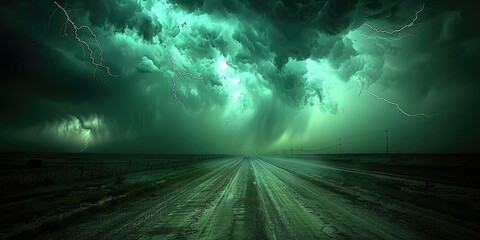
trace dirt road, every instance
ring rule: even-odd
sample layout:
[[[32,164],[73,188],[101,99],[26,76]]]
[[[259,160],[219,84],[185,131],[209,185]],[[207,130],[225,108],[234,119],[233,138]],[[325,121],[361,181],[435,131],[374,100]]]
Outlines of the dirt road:
[[[439,183],[430,191],[431,195],[425,195],[425,183],[414,178],[378,172],[373,173],[364,170],[326,166],[315,162],[298,163],[300,161],[286,158],[262,157],[231,157],[199,164],[174,179],[159,179],[158,189],[146,195],[117,206],[108,211],[95,214],[65,229],[43,235],[44,239],[324,239],[328,238],[343,239],[473,239],[480,234],[478,223],[460,218],[428,206],[429,199],[435,204],[445,191],[459,191],[466,195],[479,196],[476,189],[459,189]],[[478,205],[463,207],[478,210]],[[173,184],[166,185],[169,180]],[[413,196],[407,198],[401,196]]]

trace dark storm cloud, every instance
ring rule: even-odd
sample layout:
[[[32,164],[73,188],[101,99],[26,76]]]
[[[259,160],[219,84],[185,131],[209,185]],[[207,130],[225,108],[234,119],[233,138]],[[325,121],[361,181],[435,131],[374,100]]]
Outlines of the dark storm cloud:
[[[70,4],[65,7],[71,7],[74,9],[80,9],[83,11],[87,11],[88,18],[92,24],[101,27],[113,26],[118,31],[122,32],[128,29],[134,30],[145,40],[150,41],[162,31],[162,25],[158,20],[144,13],[142,7],[139,2],[125,0],[121,1],[117,0],[91,1],[70,0],[65,3]]]
[[[140,94],[123,78],[110,78],[99,69],[94,76],[94,70],[87,59],[85,63],[80,50],[75,41],[65,41],[60,34],[56,34],[57,19],[53,19],[51,27],[46,24],[54,6],[47,7],[42,3],[26,4],[17,2],[6,7],[1,7],[0,26],[2,33],[0,43],[2,47],[1,58],[7,61],[1,66],[2,72],[0,92],[0,141],[2,149],[23,149],[46,150],[51,149],[72,151],[68,144],[53,140],[49,137],[49,143],[38,144],[38,139],[42,137],[41,133],[45,131],[63,135],[57,127],[65,123],[71,124],[75,119],[79,120],[79,128],[92,131],[92,135],[98,135],[107,130],[113,136],[125,136],[125,131],[133,128],[138,129],[130,132],[137,132],[142,131],[142,126],[152,126],[150,119],[144,116],[145,106],[151,108],[148,100]],[[102,119],[100,128],[93,128],[85,122],[92,117]],[[22,132],[32,132],[20,138],[16,137]],[[45,9],[44,13],[37,13],[33,9]],[[71,51],[75,52],[73,60]],[[117,64],[110,62],[111,67]],[[16,143],[20,148],[15,147]]]
[[[109,92],[98,87],[98,83],[89,76],[82,74],[77,70],[77,66],[68,65],[68,60],[62,51],[48,46],[38,37],[39,32],[35,28],[31,28],[32,24],[24,16],[6,9],[2,9],[2,17],[0,24],[2,31],[2,37],[0,43],[2,47],[1,56],[3,60],[0,94],[2,99],[0,107],[0,116],[4,127],[13,124],[18,125],[31,124],[48,119],[53,115],[63,115],[62,106],[100,99],[107,96]]]
[[[255,1],[250,0],[240,1],[222,1],[224,4],[218,4],[218,1],[211,1],[207,0],[203,1],[178,0],[173,2],[180,4],[191,11],[196,10],[212,13],[219,12],[230,12],[235,14],[242,20],[247,20],[251,15],[251,11],[261,16],[266,16],[268,23],[268,27],[274,27],[275,31],[269,31],[270,50],[277,54],[276,64],[279,69],[285,64],[288,57],[292,57],[298,59],[304,59],[311,57],[321,58],[329,54],[327,49],[331,49],[336,41],[340,40],[339,36],[349,30],[357,28],[367,19],[375,19],[380,17],[387,12],[391,12],[395,5],[387,1],[371,0],[373,1],[331,0],[289,0]],[[324,51],[318,50],[317,38],[330,39],[334,41],[322,41],[321,47]],[[246,32],[245,38],[256,39]],[[262,26],[254,30],[262,30]]]
[[[236,61],[243,63],[258,63],[259,60],[265,59],[269,57],[270,50],[268,44],[270,40],[265,33],[266,29],[255,29],[247,26],[240,27],[241,31],[234,33],[233,39],[242,44],[242,49],[240,53],[235,56]]]
[[[446,107],[461,109],[445,117],[444,123],[455,129],[454,125],[474,126],[466,141],[470,141],[480,131],[476,122],[480,71],[478,65],[480,38],[479,28],[475,24],[478,20],[476,1],[457,3],[446,1],[427,1],[418,21],[420,34],[403,42],[388,42],[360,39],[353,40],[345,36],[350,32],[364,28],[362,24],[368,22],[392,30],[409,22],[422,4],[417,1],[360,0],[306,0],[246,1],[187,0],[169,1],[184,9],[189,13],[209,14],[219,21],[226,19],[237,23],[231,36],[225,37],[229,29],[198,23],[186,33],[179,31],[168,37],[162,27],[177,23],[162,22],[142,7],[147,2],[120,0],[95,1],[70,0],[60,2],[79,23],[91,26],[99,36],[108,64],[122,77],[110,78],[98,69],[96,78],[88,61],[84,65],[82,53],[72,38],[57,33],[65,18],[58,11],[49,28],[48,21],[55,5],[48,1],[12,1],[0,6],[1,58],[6,62],[2,67],[0,94],[0,142],[8,142],[9,137],[20,131],[34,127],[40,131],[50,131],[63,124],[79,121],[79,128],[92,131],[93,138],[108,135],[108,141],[98,142],[96,151],[199,151],[227,145],[235,151],[243,140],[253,148],[267,147],[286,133],[300,137],[308,128],[307,124],[296,119],[296,110],[320,102],[322,110],[334,114],[340,109],[335,102],[330,103],[322,83],[324,76],[307,83],[305,59],[326,61],[341,82],[348,82],[355,76],[364,78],[367,86],[376,82],[402,96],[402,101],[412,100],[413,105],[420,105],[421,100],[427,99],[436,91],[450,93],[441,101],[452,104]],[[222,136],[218,126],[224,117],[215,108],[230,107],[232,99],[223,84],[226,79],[218,76],[216,62],[219,56],[226,58],[230,67],[238,73],[249,72],[253,76],[246,85],[251,94],[252,118],[236,137]],[[155,37],[160,35],[170,44],[178,39],[185,40],[175,56],[181,69],[203,77],[203,82],[183,76],[176,84],[181,102],[172,101],[172,64],[166,54],[159,56],[149,50],[155,48]],[[145,40],[139,45],[129,45],[108,37],[114,32],[126,33],[129,29]],[[355,49],[356,40],[367,42],[368,46],[362,49]],[[350,128],[358,128],[356,120],[352,118]],[[266,93],[256,89],[259,85],[271,91]],[[36,131],[32,133],[28,140],[34,142]],[[234,51],[230,50],[236,43],[240,47]],[[471,143],[466,151],[471,151],[475,145]],[[145,50],[141,44],[147,44],[150,48]],[[434,132],[438,124],[430,126]],[[366,34],[375,34],[364,29]],[[122,72],[123,67],[131,70]]]
[[[290,61],[279,71],[274,71],[270,72],[265,76],[275,88],[279,95],[278,97],[283,98],[286,104],[290,104],[294,106],[301,107],[305,105],[305,98],[309,91],[305,91],[306,79],[305,75],[307,72],[305,65],[299,62]]]
[[[287,1],[223,1],[219,4],[215,1],[184,1],[175,1],[190,11],[196,11],[222,15],[233,13],[241,21],[248,22],[251,27],[235,33],[235,39],[242,44],[243,50],[234,58],[237,62],[257,64],[258,70],[277,92],[277,97],[283,100],[285,105],[301,106],[316,98],[324,101],[321,87],[310,86],[307,90],[304,77],[305,71],[299,68],[293,72],[285,67],[290,61],[308,59],[326,59],[343,81],[349,81],[352,77],[357,75],[363,79],[363,84],[370,85],[378,81],[385,86],[401,93],[408,99],[422,100],[435,90],[448,92],[450,88],[470,89],[461,96],[455,94],[445,107],[448,109],[456,105],[469,109],[474,109],[478,99],[475,89],[479,88],[478,74],[479,30],[474,23],[479,21],[476,11],[479,5],[473,1],[456,2],[446,1],[426,1],[424,9],[417,20],[419,35],[406,40],[405,45],[401,42],[383,42],[372,39],[368,48],[361,53],[354,49],[352,40],[344,38],[345,34],[362,27],[363,23],[367,22],[385,29],[398,29],[411,21],[422,5],[420,1],[384,1],[380,0],[364,1]],[[276,68],[276,72],[270,71],[258,64],[261,59],[267,59],[273,54],[272,62]],[[464,117],[446,116],[453,125],[478,114],[476,111]],[[328,111],[337,112],[337,105],[333,104]],[[256,14],[261,23],[252,20],[252,14]],[[375,36],[374,32],[364,29],[365,34]],[[470,125],[475,123],[465,120]],[[268,115],[276,116],[276,112]]]
[[[356,60],[350,64],[344,62],[357,54],[349,42],[342,41],[342,35],[348,31],[359,27],[366,21],[382,20],[388,22],[392,28],[408,23],[422,4],[422,2],[367,0],[363,1],[341,0],[310,0],[236,1],[225,1],[221,4],[214,4],[215,1],[194,1],[182,0],[174,2],[186,7],[190,11],[196,10],[210,13],[219,12],[230,12],[236,14],[241,19],[249,17],[248,9],[262,15],[266,15],[269,23],[274,26],[276,31],[268,31],[267,36],[260,39],[254,32],[253,28],[236,33],[236,38],[248,50],[237,56],[239,61],[251,61],[266,52],[262,43],[268,40],[268,47],[267,51],[275,53],[274,64],[280,71],[288,61],[289,57],[301,60],[309,57],[320,59],[328,57],[335,68],[349,69],[349,73],[342,73],[346,80],[362,67],[357,65],[362,61]],[[460,10],[466,15],[458,18],[458,26],[452,31],[463,31],[458,33],[451,33],[454,37],[437,48],[452,50],[442,51],[429,47],[423,49],[432,49],[432,54],[439,53],[448,55],[435,57],[430,60],[435,61],[445,59],[458,58],[457,61],[450,61],[456,66],[452,66],[449,59],[446,67],[458,69],[450,72],[454,74],[475,73],[474,69],[462,69],[466,62],[472,61],[473,59],[464,58],[460,53],[464,52],[466,47],[459,46],[458,41],[468,41],[469,35],[476,35],[478,30],[470,28],[471,32],[465,31],[471,24],[475,17],[473,12],[476,7],[468,8],[473,2],[458,4],[452,4],[447,1],[441,3],[436,2],[426,2],[427,6],[418,22],[419,23],[443,13],[445,9]],[[437,22],[431,26],[438,28],[446,23]],[[437,40],[421,41],[431,46]],[[256,27],[254,31],[262,31],[262,27]],[[250,53],[256,53],[253,59]],[[377,80],[378,76],[371,78]],[[475,51],[472,47],[469,51]],[[436,66],[434,63],[429,66]]]
[[[409,96],[418,99],[423,99],[433,90],[446,90],[469,85],[469,89],[475,89],[480,87],[480,82],[478,78],[480,71],[477,66],[480,53],[479,44],[480,30],[471,23],[479,21],[476,4],[472,1],[467,1],[460,4],[453,4],[447,2],[431,2],[426,8],[424,20],[424,26],[421,33],[414,42],[409,44],[402,49],[398,49],[394,51],[398,57],[394,63],[398,64],[396,68],[403,70],[395,72],[388,76],[388,82],[397,83],[400,91],[409,91]],[[464,98],[472,94],[466,94],[462,96],[457,98]]]

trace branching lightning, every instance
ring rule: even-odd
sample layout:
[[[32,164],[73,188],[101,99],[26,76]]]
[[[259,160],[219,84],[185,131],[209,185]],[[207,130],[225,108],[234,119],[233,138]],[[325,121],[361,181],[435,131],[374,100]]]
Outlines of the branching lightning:
[[[366,93],[378,99],[396,107],[401,113],[409,117],[426,117],[430,118],[435,116],[438,115],[443,112],[443,111],[439,113],[430,115],[431,114],[419,113],[415,113],[413,114],[409,113],[403,109],[402,109],[398,103],[394,102],[376,94],[360,86],[361,90]]]
[[[184,110],[186,111],[186,108],[182,102],[181,102],[176,90],[177,90],[177,81],[180,81],[182,76],[189,76],[190,78],[203,81],[203,77],[202,76],[198,77],[189,72],[183,71],[181,71],[178,67],[176,62],[171,53],[168,49],[167,45],[164,45],[164,48],[169,58],[169,59],[173,66],[173,70],[175,75],[172,79],[172,87],[171,91],[173,96],[173,103],[180,103]]]
[[[381,29],[373,26],[367,23],[364,23],[364,27],[365,26],[378,33],[382,33],[392,35],[400,32],[413,26],[417,20],[420,13],[424,10],[425,5],[423,2],[422,5],[420,9],[415,13],[415,17],[413,18],[411,22],[405,25],[400,28],[392,30]]]
[[[168,49],[166,45],[164,45],[164,47],[166,51],[169,56],[169,58],[173,66],[175,73],[176,71],[177,77],[178,77],[186,75],[189,76],[194,79],[201,80],[203,81],[203,77],[202,76],[198,77],[189,72],[183,72],[178,68],[175,60]]]
[[[369,28],[373,31],[379,33],[391,35],[394,35],[412,27],[418,19],[420,14],[424,9],[426,3],[422,3],[420,9],[415,12],[415,17],[407,24],[397,29],[391,30],[382,29],[373,26],[365,22],[363,25]],[[400,112],[406,116],[411,117],[426,117],[430,118],[435,116],[443,112],[443,111],[439,113],[435,114],[415,113],[413,114],[406,111],[397,103],[387,99],[374,93],[371,91],[366,89],[359,84],[360,90],[378,99],[396,107]],[[372,39],[376,39],[376,38],[391,42],[397,41],[407,37],[415,37],[419,34],[414,35],[410,34],[401,35],[392,39],[390,38],[386,38],[379,36],[368,36],[363,34],[359,34],[366,38]]]
[[[386,41],[392,43],[396,42],[409,37],[417,37],[419,36],[421,32],[419,32],[415,34],[407,34],[392,38],[393,37],[383,37],[378,35],[372,36],[365,34],[361,33],[357,33],[362,37],[367,38],[367,39],[372,40],[378,39]]]
[[[87,49],[91,63],[94,67],[94,76],[95,76],[97,69],[100,68],[104,70],[110,76],[115,77],[119,76],[112,73],[110,67],[104,65],[103,50],[98,42],[97,35],[93,32],[91,28],[85,25],[77,26],[73,20],[70,17],[66,9],[64,8],[55,1],[53,3],[57,6],[51,15],[49,21],[49,26],[53,17],[59,8],[65,16],[66,20],[65,21],[60,28],[60,32],[64,31],[63,32],[64,36],[68,38],[68,25],[72,28],[74,33],[74,37],[81,49],[83,54],[83,60],[86,56],[85,48]],[[85,29],[91,37],[93,37],[95,44],[94,49],[98,49],[98,59],[96,59],[94,55],[94,51],[90,45],[83,38],[79,36],[79,30]]]

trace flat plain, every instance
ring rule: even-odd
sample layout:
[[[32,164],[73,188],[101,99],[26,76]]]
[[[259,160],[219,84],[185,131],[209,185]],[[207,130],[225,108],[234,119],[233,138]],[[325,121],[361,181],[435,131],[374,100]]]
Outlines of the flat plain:
[[[480,235],[480,224],[477,219],[480,212],[479,166],[476,155],[403,155],[386,157],[382,155],[266,155],[252,156],[181,155],[37,154],[1,154],[0,238],[11,239],[38,238],[43,239],[306,239],[474,239]],[[31,159],[42,160],[42,166],[26,169],[25,164]]]

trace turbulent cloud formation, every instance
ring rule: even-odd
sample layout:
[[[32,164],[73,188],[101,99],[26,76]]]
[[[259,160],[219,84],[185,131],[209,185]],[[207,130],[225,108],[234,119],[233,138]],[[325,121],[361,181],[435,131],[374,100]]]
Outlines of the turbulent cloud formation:
[[[0,95],[0,150],[141,152],[186,153],[221,152],[232,153],[265,152],[287,148],[318,149],[336,144],[341,137],[346,152],[383,152],[382,133],[388,128],[391,132],[393,148],[403,152],[476,152],[475,139],[479,133],[477,104],[479,100],[478,64],[480,33],[473,23],[478,22],[475,2],[452,3],[448,1],[334,0],[276,0],[266,1],[120,0],[96,1],[66,0],[58,2],[78,26],[89,26],[98,40],[105,65],[110,67],[116,78],[92,65],[76,39],[70,26],[63,25],[66,16],[51,1],[7,1],[0,6],[1,56],[7,62],[2,67]],[[368,91],[396,103],[408,113],[442,114],[432,118],[409,117],[387,102],[368,93]],[[78,33],[87,44],[94,45],[96,40],[83,28]],[[100,49],[94,49],[94,56],[98,56]],[[326,151],[335,153],[335,148]]]
[[[143,6],[139,2],[126,0],[122,1],[117,0],[95,1],[83,1],[74,0],[70,1],[66,1],[63,5],[69,5],[73,8],[79,10],[81,15],[88,16],[89,22],[93,25],[107,29],[113,27],[114,31],[123,32],[127,30],[132,30],[146,41],[150,41],[161,32],[162,26],[160,22],[150,14],[146,13]]]
[[[136,66],[137,70],[140,72],[147,73],[151,73],[156,72],[159,70],[157,66],[154,64],[153,60],[152,60],[145,56],[143,56]]]

